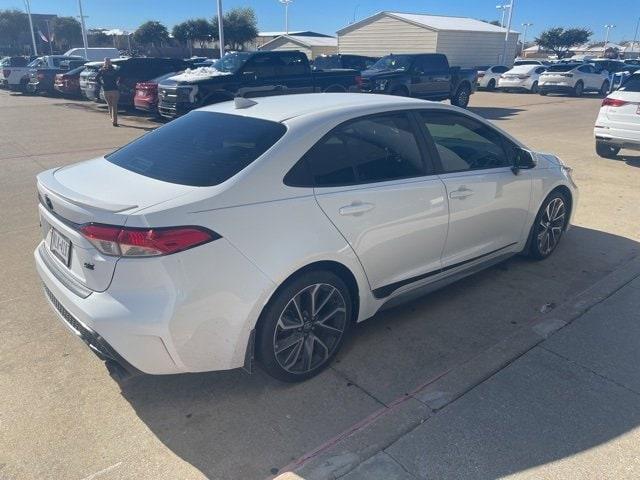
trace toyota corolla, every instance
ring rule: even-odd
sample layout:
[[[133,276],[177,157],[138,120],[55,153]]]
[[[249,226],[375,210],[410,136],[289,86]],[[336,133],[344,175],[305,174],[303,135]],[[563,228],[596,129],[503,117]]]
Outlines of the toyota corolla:
[[[473,113],[447,105],[408,98],[360,94],[312,94],[243,99],[211,106],[192,112],[103,157],[43,172],[36,177],[43,239],[34,256],[47,298],[64,324],[99,356],[116,375],[126,372],[165,374],[219,370],[250,366],[255,357],[267,372],[284,381],[301,381],[318,373],[331,362],[354,324],[371,317],[380,309],[433,290],[521,252],[537,260],[551,255],[571,222],[578,194],[569,169],[554,155],[533,152],[516,139]]]

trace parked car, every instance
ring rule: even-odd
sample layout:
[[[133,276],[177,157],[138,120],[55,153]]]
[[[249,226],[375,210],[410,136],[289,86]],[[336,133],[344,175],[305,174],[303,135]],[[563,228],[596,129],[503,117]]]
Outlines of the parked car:
[[[594,132],[596,143],[596,151],[599,156],[606,158],[616,158],[621,148],[640,150],[640,72],[632,75],[626,79],[620,88],[607,96],[603,101],[595,123]]]
[[[118,48],[102,47],[88,47],[87,49],[83,48],[73,48],[67,51],[64,55],[69,56],[78,56],[88,61],[104,61],[105,58],[115,59],[121,57]]]
[[[554,155],[533,152],[512,136],[478,116],[444,104],[400,97],[349,93],[300,95],[296,98],[277,96],[219,103],[188,114],[137,139],[105,157],[45,171],[37,176],[43,239],[33,254],[49,302],[64,324],[104,360],[117,378],[127,371],[162,374],[230,369],[250,365],[254,353],[269,374],[284,381],[300,381],[316,375],[332,361],[353,325],[374,315],[379,309],[435,289],[522,252],[541,260],[550,256],[563,236],[577,203],[577,191],[567,167]]]
[[[392,54],[382,58],[368,70],[362,72],[361,91],[369,93],[382,93],[394,95],[407,96],[432,100],[444,100],[449,99],[453,105],[465,108],[468,104],[471,96],[475,91],[477,80],[477,71],[473,69],[462,69],[458,67],[450,67],[447,57],[442,54]]]
[[[8,83],[8,88],[15,91],[25,91],[30,79],[29,75],[32,69],[56,69],[60,67],[61,62],[72,60],[82,60],[82,58],[75,56],[53,55],[48,55],[46,56],[38,57],[27,65],[22,67],[17,67],[11,68],[11,74]]]
[[[588,62],[595,66],[597,71],[605,71],[609,74],[612,74],[624,71],[629,69],[629,65],[620,60],[604,59],[593,59]]]
[[[478,71],[477,74],[478,79],[477,84],[478,88],[482,88],[491,91],[495,90],[499,79],[501,75],[509,70],[509,67],[502,65],[496,65],[492,66],[484,66],[476,67]]]
[[[540,60],[526,60],[521,59],[521,60],[515,60],[513,66],[532,65],[541,65],[539,66],[547,65],[549,62],[544,61]]]
[[[83,65],[63,73],[56,74],[54,81],[54,89],[63,96],[68,97],[81,97],[80,82],[79,84],[80,75],[86,67]]]
[[[135,86],[137,83],[147,81],[167,73],[184,70],[185,66],[185,61],[177,59],[144,57],[146,58],[122,58],[113,60],[112,63],[117,70],[120,78],[120,82],[119,86],[120,94],[119,105],[130,107],[134,107]],[[95,81],[98,71],[102,63],[96,64],[89,64],[87,68],[81,75],[81,81],[80,85],[84,96],[90,100],[99,101],[104,101],[104,97],[103,93]]]
[[[29,61],[28,57],[18,56],[13,56],[11,57],[5,57],[0,60],[0,87],[4,88],[8,88],[10,83],[18,85],[21,79],[24,75],[24,68],[28,65]]]
[[[538,82],[539,94],[544,95],[551,93],[564,93],[580,97],[585,91],[599,92],[602,96],[606,95],[609,89],[610,83],[607,72],[601,71],[597,71],[593,65],[587,64],[556,64],[548,67],[546,71],[540,74]]]
[[[313,62],[313,69],[316,70],[343,69],[352,69],[358,71],[366,70],[379,60],[380,57],[375,57],[350,54],[332,54],[328,55],[321,55],[315,58]]]
[[[515,66],[504,74],[502,74],[498,82],[498,89],[506,91],[525,91],[531,93],[538,93],[539,85],[539,76],[548,68],[545,66],[541,66],[533,64],[526,64]]]
[[[162,81],[177,75],[182,72],[172,72],[145,82],[138,82],[135,88],[134,105],[137,110],[153,113],[158,113],[158,84]]]
[[[314,92],[345,92],[356,88],[359,72],[352,70],[332,70],[312,71],[306,55],[299,51],[260,51],[256,52],[235,52],[226,54],[216,67],[208,67],[185,71],[183,74],[164,81],[159,84],[159,100],[158,109],[161,115],[168,118],[174,118],[201,106],[229,100],[236,96],[251,97],[259,97],[277,94],[296,94]]]
[[[25,88],[25,92],[33,94],[52,94],[57,93],[54,83],[57,75],[62,72],[67,72],[82,66],[87,62],[83,59],[76,60],[68,60],[60,63],[58,68],[42,68],[32,69],[29,73],[29,81]]]

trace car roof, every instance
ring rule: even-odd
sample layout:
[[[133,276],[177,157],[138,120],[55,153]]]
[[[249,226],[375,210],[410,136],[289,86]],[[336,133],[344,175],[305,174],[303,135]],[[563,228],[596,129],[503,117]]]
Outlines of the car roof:
[[[527,64],[523,65],[518,65],[514,66],[509,70],[510,72],[517,71],[523,71],[523,72],[527,71],[531,71],[544,66],[539,64]]]
[[[311,94],[298,94],[294,97],[290,96],[275,96],[254,98],[249,100],[256,102],[253,106],[242,108],[236,108],[234,101],[224,102],[201,108],[200,111],[207,111],[254,117],[279,122],[293,118],[328,111],[336,111],[365,110],[369,108],[389,107],[396,108],[404,106],[408,108],[425,106],[426,101],[406,97],[357,93],[313,93]]]

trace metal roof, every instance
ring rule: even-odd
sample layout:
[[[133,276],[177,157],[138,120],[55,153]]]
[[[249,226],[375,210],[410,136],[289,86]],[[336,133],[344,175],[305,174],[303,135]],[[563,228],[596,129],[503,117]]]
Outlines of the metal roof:
[[[260,49],[261,49],[273,43],[283,39],[293,42],[305,47],[337,47],[337,39],[334,37],[316,37],[292,35],[282,35],[270,41],[261,46]]]
[[[383,11],[346,27],[338,31],[338,34],[351,30],[372,19],[386,16],[406,21],[413,24],[435,31],[458,31],[475,32],[506,33],[507,29],[482,21],[466,17],[442,16],[435,15],[419,14],[396,12]],[[520,33],[511,28],[510,33],[515,34]]]

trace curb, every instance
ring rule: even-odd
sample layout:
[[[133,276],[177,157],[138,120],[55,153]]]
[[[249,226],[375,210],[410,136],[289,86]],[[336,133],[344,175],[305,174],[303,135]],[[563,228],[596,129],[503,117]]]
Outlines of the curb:
[[[640,276],[640,257],[635,257],[588,288],[556,308],[551,316],[547,314],[538,314],[512,334],[486,350],[427,381],[326,442],[283,468],[274,480],[334,480],[346,474],[393,443],[399,438],[413,429],[476,386],[486,380],[559,330],[563,328]]]

